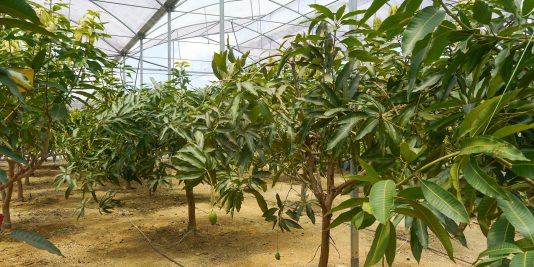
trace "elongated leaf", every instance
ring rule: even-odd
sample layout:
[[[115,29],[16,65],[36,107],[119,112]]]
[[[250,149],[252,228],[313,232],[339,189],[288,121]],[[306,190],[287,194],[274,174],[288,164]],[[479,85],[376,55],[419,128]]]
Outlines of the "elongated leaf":
[[[25,31],[37,33],[50,36],[55,36],[54,34],[48,31],[44,28],[33,23],[16,19],[4,18],[0,18],[0,25],[4,25],[13,28],[17,28]],[[17,1],[13,1],[11,2],[15,2]]]
[[[479,257],[484,257],[488,256],[489,257],[493,257],[512,254],[513,253],[521,253],[522,251],[517,245],[510,243],[501,243],[490,247],[481,253],[480,253]]]
[[[516,174],[523,177],[527,177],[533,179],[534,179],[534,161],[529,161],[531,162],[520,162],[514,163],[512,167],[512,171]]]
[[[332,210],[328,213],[333,213],[344,209],[356,207],[360,206],[365,202],[367,201],[367,198],[351,198],[344,201],[335,207],[331,209]]]
[[[494,132],[495,133],[491,134],[497,138],[502,138],[511,135],[530,129],[534,128],[534,123],[532,124],[520,124],[508,125]]]
[[[480,133],[486,128],[493,116],[502,110],[512,99],[514,99],[518,92],[517,91],[513,91],[503,95],[497,96],[487,100],[477,106],[469,112],[466,116],[464,121],[460,125],[457,133],[456,134],[458,139],[468,134],[472,136],[476,135]]]
[[[318,4],[311,4],[310,7],[314,8],[317,12],[324,15],[328,18],[333,20],[335,19],[334,14],[329,8]]]
[[[46,239],[40,235],[36,233],[31,231],[19,230],[15,230],[11,233],[11,237],[24,242],[28,244],[37,248],[45,250],[53,254],[60,255],[58,256],[63,256],[61,252],[56,246]]]
[[[521,11],[523,16],[527,16],[531,14],[534,9],[534,0],[523,0]]]
[[[9,70],[4,69],[0,67],[0,83],[1,83],[7,86],[10,91],[14,96],[18,98],[21,103],[25,104],[25,101],[23,96],[19,90],[18,90],[16,82],[13,80],[10,74]]]
[[[473,15],[474,19],[483,24],[489,24],[491,20],[492,13],[490,8],[484,1],[478,0],[474,2],[473,9]]]
[[[396,183],[392,180],[383,180],[375,183],[371,189],[369,196],[370,205],[374,215],[378,221],[384,224],[390,220],[391,214],[391,210],[393,206],[394,202],[395,191]]]
[[[512,267],[533,267],[534,265],[534,251],[527,251],[527,252],[516,254],[512,259],[509,266]]]
[[[481,230],[483,234],[487,236],[489,232],[490,228],[491,220],[491,216],[496,208],[497,203],[495,199],[488,196],[484,196],[480,201],[477,207],[476,208],[477,219]]]
[[[452,22],[445,20],[440,25],[432,35],[432,38],[430,44],[425,60],[426,63],[430,63],[435,61],[440,58],[445,48],[449,43],[449,37],[452,32],[456,27]]]
[[[511,144],[503,140],[498,139],[492,136],[486,135],[463,139],[461,142],[462,148],[459,155],[468,155],[472,154],[483,153],[491,156],[509,160],[514,161],[529,161],[529,159],[525,157],[521,151]]]
[[[396,254],[396,244],[397,236],[395,227],[393,223],[389,223],[390,230],[389,233],[390,234],[389,239],[388,245],[385,252],[386,261],[390,267],[394,265],[393,264]]]
[[[335,135],[333,139],[328,143],[327,149],[330,150],[334,148],[337,144],[348,137],[352,130],[356,125],[358,122],[367,117],[365,114],[356,113],[352,116],[342,122],[341,127],[337,130]]]
[[[360,130],[357,134],[355,138],[356,140],[360,140],[361,139],[374,130],[378,124],[379,121],[375,118],[368,118],[362,126]]]
[[[365,182],[375,183],[381,180],[380,179],[380,178],[372,176],[366,175],[368,176],[354,175],[348,175],[347,178],[350,179]]]
[[[27,2],[26,0],[10,0],[8,1],[0,1],[0,13],[7,14],[15,18],[27,19],[37,24],[40,24],[40,20],[39,18],[31,6]]]
[[[388,0],[374,0],[371,5],[367,10],[360,21],[359,22],[360,25],[364,23],[380,9],[384,4],[388,2]]]
[[[515,228],[518,231],[526,238],[534,242],[534,216],[529,210],[523,202],[514,195],[508,192],[508,200],[502,199],[497,199],[498,206],[502,210],[504,215],[507,219]]]
[[[505,216],[500,216],[491,227],[488,233],[487,238],[487,246],[490,247],[506,242],[510,243],[514,241],[515,233],[515,229],[508,221]]]
[[[415,218],[421,219],[431,230],[441,242],[447,252],[448,258],[454,261],[453,249],[451,241],[449,235],[443,226],[431,211],[427,208],[416,202],[413,201],[409,204],[415,209],[399,208],[395,209],[396,212]]]
[[[6,156],[19,163],[23,164],[27,164],[27,161],[20,155],[14,152],[10,149],[8,147],[2,146],[0,144],[0,154],[2,154]]]
[[[506,198],[506,194],[504,190],[498,185],[495,179],[491,177],[480,168],[475,160],[471,159],[464,169],[464,176],[467,182],[474,188],[480,192],[488,196],[495,198],[499,197],[502,198]]]
[[[433,206],[442,213],[448,217],[456,221],[465,223],[469,223],[469,216],[465,208],[462,203],[457,200],[452,194],[433,182],[421,180],[421,188],[426,200]]]
[[[421,254],[422,254],[423,246],[421,245],[417,235],[416,230],[415,228],[411,227],[410,230],[410,245],[412,253],[412,254],[418,263],[420,262]]]
[[[377,228],[373,242],[369,252],[366,259],[364,266],[368,267],[373,265],[380,261],[380,260],[384,255],[389,244],[390,232],[391,228],[389,227],[390,222],[387,222],[387,224],[380,224]]]
[[[436,7],[430,6],[419,11],[411,20],[403,34],[401,46],[403,54],[406,56],[411,54],[417,42],[423,39],[435,29],[442,21],[445,17],[445,12]]]
[[[376,177],[378,180],[380,176],[379,176],[378,172],[371,166],[371,165],[364,161],[360,158],[358,158],[358,161],[360,165],[365,171],[368,177],[369,176]]]

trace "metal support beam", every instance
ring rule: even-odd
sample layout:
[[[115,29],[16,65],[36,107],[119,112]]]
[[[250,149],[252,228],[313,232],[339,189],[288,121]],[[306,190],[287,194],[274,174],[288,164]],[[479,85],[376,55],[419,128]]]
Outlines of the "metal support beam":
[[[171,35],[172,31],[171,27],[172,21],[171,17],[172,13],[172,8],[169,8],[167,11],[167,43],[168,49],[167,53],[168,59],[168,76],[169,80],[171,79],[172,67],[172,48]]]
[[[350,242],[351,246],[351,267],[359,267],[359,234],[357,229],[350,224],[350,228],[351,238]],[[351,12],[358,10],[357,3],[358,0],[349,0],[349,9]],[[357,166],[354,166],[354,162],[356,162],[356,158],[351,160],[350,169],[351,173],[356,174],[358,170]],[[358,198],[358,187],[351,192],[351,198]],[[350,25],[349,29],[354,30],[356,26]],[[355,19],[357,20],[357,15],[355,15]]]
[[[219,35],[220,33],[220,38],[219,42],[220,46],[220,52],[223,52],[225,49],[225,24],[224,5],[224,0],[220,0],[219,3],[220,16],[219,18],[220,30]]]
[[[140,75],[140,87],[142,87],[144,83],[144,69],[143,65],[144,55],[144,46],[143,48],[144,40],[144,36],[140,36],[140,57],[139,61]]]

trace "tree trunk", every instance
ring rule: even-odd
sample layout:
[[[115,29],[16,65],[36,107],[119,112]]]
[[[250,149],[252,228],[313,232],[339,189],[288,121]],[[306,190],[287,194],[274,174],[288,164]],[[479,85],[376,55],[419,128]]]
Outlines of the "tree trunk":
[[[25,185],[30,185],[30,174],[29,174],[25,176]]]
[[[2,191],[1,196],[2,194],[2,213],[4,217],[0,230],[11,229],[10,205],[11,198],[13,190],[13,184],[11,184],[6,190]],[[15,163],[11,161],[8,161],[8,174],[10,179],[13,179],[14,175],[14,171]]]
[[[186,187],[186,196],[188,208],[188,231],[193,231],[193,233],[196,232],[196,221],[195,206],[195,202],[193,188]]]
[[[17,190],[18,194],[18,201],[24,201],[23,188],[22,180],[20,180],[17,182],[18,186],[18,192]]]
[[[332,214],[325,215],[330,211],[328,210],[323,209],[322,212],[323,218],[322,216],[322,221],[321,230],[322,228],[321,237],[321,249],[319,262],[318,266],[320,267],[324,267],[328,266],[329,257],[330,241],[330,227],[332,216]]]

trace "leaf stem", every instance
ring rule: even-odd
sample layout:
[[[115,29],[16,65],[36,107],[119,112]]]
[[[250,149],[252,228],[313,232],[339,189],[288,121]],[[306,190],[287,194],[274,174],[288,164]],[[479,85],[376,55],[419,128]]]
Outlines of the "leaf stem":
[[[415,177],[416,174],[421,172],[431,167],[435,164],[442,161],[458,155],[460,154],[460,150],[456,152],[452,153],[439,158],[423,166],[417,170],[409,176],[397,183],[397,186],[404,184],[405,182],[414,177]]]

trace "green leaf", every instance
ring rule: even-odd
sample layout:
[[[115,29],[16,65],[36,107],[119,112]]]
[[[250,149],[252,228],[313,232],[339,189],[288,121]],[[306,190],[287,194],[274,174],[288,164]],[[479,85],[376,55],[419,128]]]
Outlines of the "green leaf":
[[[534,251],[527,251],[527,252],[516,254],[512,259],[510,263],[509,267],[533,267],[534,265]]]
[[[410,245],[412,253],[412,254],[418,263],[420,262],[421,255],[422,253],[423,247],[420,243],[420,242],[416,233],[416,228],[415,230],[412,226],[410,229]]]
[[[410,204],[414,209],[400,208],[395,209],[396,212],[415,218],[421,219],[431,230],[441,242],[445,249],[449,258],[454,262],[453,249],[452,244],[449,235],[434,214],[429,209],[414,201],[411,201]]]
[[[381,178],[367,175],[366,176],[356,175],[348,175],[347,178],[350,179],[358,181],[366,182],[375,183],[379,181],[381,180],[379,179]]]
[[[491,21],[492,13],[490,8],[484,1],[476,0],[473,6],[473,15],[474,19],[483,24],[489,24]]]
[[[442,21],[445,17],[445,12],[436,7],[429,6],[416,13],[408,25],[405,31],[404,30],[401,46],[403,54],[406,56],[411,54],[417,42],[423,39],[435,29]]]
[[[515,229],[509,222],[505,216],[500,216],[491,227],[488,233],[487,238],[487,247],[491,247],[505,242],[509,243],[514,242],[515,233]]]
[[[55,103],[57,104],[54,104],[50,111],[50,117],[51,117],[53,121],[58,121],[63,119],[68,115],[68,111],[64,104],[59,103]]]
[[[393,264],[396,254],[396,242],[397,238],[395,226],[394,227],[393,223],[389,223],[390,230],[389,233],[390,234],[389,239],[388,245],[385,252],[386,260],[389,266],[393,266]]]
[[[356,125],[358,122],[367,117],[367,115],[360,113],[355,113],[347,119],[346,119],[341,122],[341,125],[336,132],[336,133],[333,139],[328,143],[327,150],[331,150],[332,149],[340,142],[348,137],[352,130]]]
[[[8,182],[8,180],[6,172],[4,170],[0,169],[0,184],[7,184]]]
[[[31,6],[27,2],[26,0],[19,0],[13,1],[0,1],[0,13],[4,13],[9,15],[15,18],[27,19],[37,24],[41,23],[39,18]]]
[[[513,161],[529,161],[523,154],[521,151],[511,144],[505,141],[495,138],[495,137],[486,135],[463,139],[461,142],[462,148],[459,155],[466,155],[482,153],[492,156]]]
[[[389,220],[391,216],[391,210],[394,204],[394,200],[396,184],[393,180],[383,180],[378,182],[373,185],[370,191],[369,198],[371,209],[373,213],[377,220],[383,224],[386,224]]]
[[[428,63],[434,62],[440,58],[445,48],[449,43],[449,37],[452,32],[456,27],[452,22],[445,20],[440,25],[432,35],[432,37],[429,48],[426,55],[425,62]]]
[[[364,161],[360,158],[358,158],[358,161],[360,165],[365,171],[368,177],[369,176],[374,177],[378,179],[380,179],[380,177],[377,171],[369,164]]]
[[[366,22],[372,16],[386,3],[389,1],[387,0],[374,0],[370,6],[364,14],[362,18],[359,22],[360,26],[361,25]]]
[[[407,162],[411,162],[417,159],[426,149],[426,145],[420,148],[416,148],[409,146],[411,145],[405,142],[400,143],[400,151],[402,156]]]
[[[365,215],[364,211],[363,210],[354,215],[351,221],[352,225],[355,229],[359,229],[363,223]]]
[[[499,129],[500,130],[495,131],[492,135],[499,139],[511,135],[530,129],[534,128],[534,123],[532,124],[520,124],[508,125]]]
[[[324,15],[328,18],[332,20],[335,20],[335,17],[333,12],[327,7],[317,4],[311,4],[310,7],[314,8],[317,12]]]
[[[4,25],[8,27],[17,28],[22,30],[41,34],[51,36],[55,36],[55,35],[44,28],[33,23],[16,19],[6,18],[0,18],[0,25]],[[15,2],[17,1],[12,1]]]
[[[428,181],[421,180],[421,188],[426,200],[434,207],[442,213],[448,217],[456,221],[465,223],[469,223],[469,216],[465,208],[462,203],[457,200],[453,195],[444,189],[440,186],[432,182]]]
[[[457,133],[456,134],[456,138],[460,138],[468,134],[474,136],[478,134],[486,128],[489,124],[494,115],[499,113],[501,109],[505,107],[508,102],[515,98],[518,92],[517,90],[498,96],[494,97],[485,101],[477,106],[468,113],[465,117],[464,121],[460,125]]]
[[[12,79],[10,74],[8,70],[1,68],[0,69],[0,82],[5,85],[7,86],[11,93],[12,94],[18,98],[20,102],[24,104],[25,102],[24,98],[20,91],[18,90],[16,82]]]
[[[504,215],[507,219],[515,228],[519,232],[526,238],[534,242],[534,217],[525,204],[512,193],[508,193],[508,200],[502,199],[497,198],[498,207],[502,210]]]
[[[466,166],[464,170],[464,176],[467,182],[474,188],[480,192],[488,196],[495,198],[499,197],[502,198],[506,198],[506,194],[504,190],[498,185],[495,179],[491,177],[480,168],[477,163],[475,159],[472,158]]]
[[[27,161],[20,155],[14,152],[10,149],[7,147],[0,145],[0,154],[2,154],[6,156],[19,163],[26,165],[27,163]]]
[[[63,256],[61,252],[56,246],[46,239],[40,235],[34,232],[22,230],[15,230],[11,233],[11,237],[35,247],[49,252],[56,255]]]
[[[506,243],[501,243],[488,248],[479,255],[480,258],[485,257],[493,257],[512,254],[513,253],[521,253],[522,251],[517,245],[510,243],[508,243],[504,242]]]
[[[516,175],[529,178],[534,179],[534,161],[531,160],[530,162],[519,162],[513,163],[512,168],[512,170]]]
[[[527,16],[531,14],[534,8],[534,0],[523,0],[522,7],[522,14],[523,16]]]
[[[328,213],[333,213],[344,209],[356,207],[360,206],[365,202],[367,201],[367,198],[351,198],[344,201],[335,207],[331,209],[332,210]]]
[[[377,228],[373,242],[365,262],[364,267],[368,267],[373,265],[380,261],[380,260],[384,255],[389,244],[390,232],[391,228],[390,226],[391,222],[387,222],[387,224],[380,224]]]

